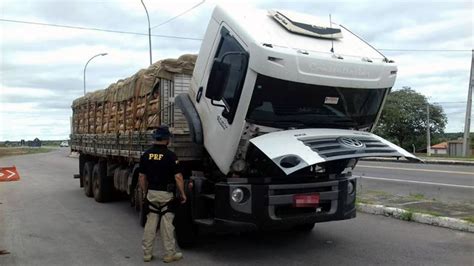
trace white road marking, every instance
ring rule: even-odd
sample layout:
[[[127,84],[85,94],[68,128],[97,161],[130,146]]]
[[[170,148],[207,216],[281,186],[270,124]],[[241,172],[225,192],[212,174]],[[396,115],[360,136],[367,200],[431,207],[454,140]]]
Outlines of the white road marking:
[[[15,173],[15,172],[8,170],[6,171],[10,173],[10,175],[6,178],[9,179],[16,174]]]
[[[356,165],[356,170],[358,167],[363,168],[368,168],[387,169],[399,170],[414,171],[427,172],[446,173],[454,174],[469,175],[473,175],[474,177],[474,172],[451,171],[441,170],[423,169],[409,168],[393,167],[379,166],[359,165],[360,164]]]
[[[422,184],[429,185],[442,186],[459,188],[463,188],[474,189],[474,186],[463,185],[459,185],[442,183],[431,182],[421,181],[408,180],[400,179],[387,178],[377,177],[363,176],[359,176],[359,178],[364,179],[378,180],[385,181],[393,182],[408,183]]]
[[[6,179],[10,179],[11,177],[15,175],[15,172],[8,170],[5,171],[8,172],[10,175],[6,177]],[[0,177],[2,177],[6,174],[0,172]]]

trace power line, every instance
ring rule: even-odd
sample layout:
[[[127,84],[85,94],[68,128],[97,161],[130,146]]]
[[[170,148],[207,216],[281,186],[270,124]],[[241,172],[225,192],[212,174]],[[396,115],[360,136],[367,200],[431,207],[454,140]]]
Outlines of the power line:
[[[175,19],[185,14],[201,5],[206,1],[204,0],[199,3],[186,10],[179,14],[159,24],[152,27],[150,28],[152,29],[156,28],[170,22]]]
[[[136,32],[106,29],[90,27],[76,26],[58,24],[46,23],[30,21],[18,20],[6,19],[0,18],[0,21],[5,22],[25,24],[43,26],[81,30],[95,31],[111,33],[133,35],[148,36],[148,34]],[[386,51],[394,51],[417,52],[470,52],[473,50],[465,49],[447,49],[443,50],[437,49],[403,49],[377,48],[377,50]],[[153,37],[177,39],[198,41],[202,41],[202,38],[189,37],[181,36],[169,35],[155,34],[151,34]],[[205,2],[204,0],[191,8],[172,18],[162,23],[155,26],[154,27],[160,26],[190,11]]]
[[[96,31],[120,34],[138,35],[143,36],[148,36],[148,34],[144,33],[133,32],[127,31],[123,31],[106,29],[87,27],[75,26],[56,24],[36,22],[31,21],[15,20],[6,19],[0,18],[0,21],[6,22],[26,24],[44,26],[73,29],[80,30]],[[163,38],[181,39],[185,40],[202,41],[202,39],[201,38],[197,38],[180,36],[169,35],[151,34],[151,36]]]
[[[462,104],[460,103],[464,104],[467,102],[465,101],[458,101],[444,102],[438,102],[436,101],[431,103],[444,104],[452,104],[450,103]]]
[[[386,51],[390,51],[409,52],[470,52],[473,50],[467,49],[396,49],[384,48],[380,48],[377,50]]]

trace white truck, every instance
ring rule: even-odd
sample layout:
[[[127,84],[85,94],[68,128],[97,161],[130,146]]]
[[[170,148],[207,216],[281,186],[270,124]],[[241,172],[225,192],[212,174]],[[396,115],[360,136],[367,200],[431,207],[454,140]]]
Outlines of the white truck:
[[[176,212],[176,226],[178,243],[183,246],[195,241],[199,227],[204,226],[224,230],[253,230],[288,227],[311,230],[315,223],[355,218],[356,178],[351,176],[351,171],[361,157],[404,157],[413,161],[418,159],[401,148],[371,133],[381,113],[384,102],[395,81],[398,69],[394,63],[342,25],[321,21],[313,17],[285,11],[248,10],[244,12],[218,7],[214,10],[202,43],[192,74],[168,69],[172,73],[167,79],[151,82],[145,90],[130,94],[136,100],[115,99],[117,115],[105,112],[106,108],[113,110],[113,97],[103,96],[99,104],[87,96],[76,100],[73,117],[74,123],[71,139],[71,149],[80,153],[79,177],[87,195],[103,202],[114,190],[126,193],[137,208],[141,209],[143,194],[137,186],[137,160],[150,143],[150,124],[133,113],[134,120],[130,123],[123,117],[123,126],[112,127],[96,117],[101,115],[119,122],[129,109],[142,115],[153,101],[150,95],[161,95],[158,111],[162,122],[170,123],[175,135],[171,148],[175,150],[185,169],[188,203]],[[91,120],[102,122],[99,129],[89,125]],[[133,82],[144,84],[138,76]],[[79,116],[86,108],[84,120]],[[143,95],[143,101],[135,103]]]

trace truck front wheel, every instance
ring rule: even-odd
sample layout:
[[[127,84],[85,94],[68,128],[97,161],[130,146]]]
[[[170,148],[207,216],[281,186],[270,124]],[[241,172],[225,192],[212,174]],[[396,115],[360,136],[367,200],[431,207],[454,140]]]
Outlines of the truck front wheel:
[[[93,162],[87,161],[84,165],[83,173],[82,177],[83,181],[83,186],[84,192],[87,197],[91,197],[93,196],[92,187],[92,176],[93,166]]]
[[[174,222],[177,244],[182,248],[189,248],[193,247],[196,243],[198,239],[199,233],[199,229],[197,225],[193,221],[192,213],[193,203],[193,195],[192,190],[189,186],[189,181],[185,181],[185,187],[187,202],[184,204],[179,205],[175,211],[175,217]]]

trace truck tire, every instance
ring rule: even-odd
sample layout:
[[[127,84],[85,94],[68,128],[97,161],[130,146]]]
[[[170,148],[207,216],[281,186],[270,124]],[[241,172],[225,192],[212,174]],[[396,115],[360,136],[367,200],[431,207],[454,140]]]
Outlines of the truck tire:
[[[107,178],[107,171],[105,162],[99,162],[93,167],[92,176],[92,188],[95,200],[102,203],[110,200],[112,196],[113,190],[113,184],[109,178]]]
[[[187,204],[180,205],[177,209],[175,213],[175,217],[174,222],[176,238],[178,244],[180,248],[184,249],[193,247],[196,243],[198,238],[198,226],[192,222],[190,203],[185,203]]]
[[[139,224],[143,227],[145,226],[147,218],[147,215],[149,211],[145,203],[145,196],[137,181],[136,186],[134,190],[134,196],[133,194],[134,200],[134,205],[135,209],[139,214]]]
[[[149,212],[149,208],[148,204],[147,204],[143,201],[142,200],[142,204],[139,211],[139,222],[142,227],[145,227],[147,220],[147,216]]]
[[[185,188],[187,200],[186,204],[181,204],[176,208],[174,222],[176,239],[179,247],[184,249],[193,247],[196,243],[198,239],[199,234],[198,227],[193,221],[192,213],[193,199],[192,191],[188,190],[188,182],[190,181],[185,181]]]
[[[87,197],[91,197],[93,196],[92,185],[92,176],[93,166],[93,162],[87,161],[89,162],[85,162],[83,170],[83,176],[82,174],[83,184],[84,193]]]
[[[313,229],[315,225],[315,223],[308,223],[304,224],[296,225],[295,228],[294,226],[295,230],[303,232],[311,232]]]

